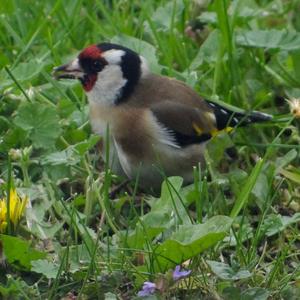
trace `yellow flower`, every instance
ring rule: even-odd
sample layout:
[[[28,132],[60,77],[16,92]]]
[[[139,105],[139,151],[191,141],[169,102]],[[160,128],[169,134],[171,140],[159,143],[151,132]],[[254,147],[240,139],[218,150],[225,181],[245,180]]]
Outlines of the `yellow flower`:
[[[23,199],[18,196],[16,190],[11,188],[10,193],[10,201],[9,214],[10,220],[14,228],[15,229],[19,222],[24,212],[26,205],[28,201],[28,197],[23,198]],[[7,226],[7,198],[3,198],[1,199],[0,200],[0,232],[4,232],[6,230]]]
[[[291,114],[296,118],[300,118],[300,99],[294,98],[290,99],[287,99],[287,101],[289,105]]]
[[[4,232],[7,226],[6,218],[7,214],[6,202],[1,199],[0,202],[0,232]]]

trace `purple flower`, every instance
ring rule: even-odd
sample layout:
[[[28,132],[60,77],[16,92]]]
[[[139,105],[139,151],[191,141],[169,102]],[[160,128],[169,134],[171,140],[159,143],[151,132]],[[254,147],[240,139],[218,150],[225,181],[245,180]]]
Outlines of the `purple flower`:
[[[141,297],[145,297],[150,295],[154,293],[156,289],[156,284],[151,282],[145,281],[143,285],[143,286],[142,290],[138,292],[138,296]]]
[[[186,277],[190,275],[191,271],[191,270],[184,271],[180,271],[181,266],[179,265],[177,265],[174,270],[172,276],[173,274],[173,280],[176,281]]]

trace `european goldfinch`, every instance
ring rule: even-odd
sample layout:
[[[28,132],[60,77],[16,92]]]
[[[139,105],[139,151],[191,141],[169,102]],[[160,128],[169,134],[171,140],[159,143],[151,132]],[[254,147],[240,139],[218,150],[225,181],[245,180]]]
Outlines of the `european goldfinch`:
[[[193,181],[193,166],[200,164],[204,166],[204,150],[208,141],[219,132],[223,130],[229,130],[235,127],[270,120],[272,116],[258,112],[245,113],[237,112],[210,101],[204,100],[191,88],[184,83],[175,79],[151,73],[148,68],[146,59],[126,47],[109,43],[88,46],[71,62],[54,69],[54,75],[56,79],[79,79],[88,98],[91,124],[94,131],[103,137],[105,145],[109,142],[109,165],[114,173],[134,179],[138,176],[142,186],[146,187],[159,188],[163,178],[162,174],[168,176],[177,175],[183,177],[186,183]],[[105,147],[103,147],[103,158],[105,158]],[[105,140],[107,135],[110,141]]]

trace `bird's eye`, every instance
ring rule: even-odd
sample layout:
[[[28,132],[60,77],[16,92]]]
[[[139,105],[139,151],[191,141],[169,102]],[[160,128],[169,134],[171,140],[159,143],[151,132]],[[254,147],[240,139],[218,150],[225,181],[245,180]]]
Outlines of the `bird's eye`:
[[[98,72],[102,70],[103,69],[103,65],[101,61],[100,60],[96,60],[94,61],[92,66],[94,71]]]

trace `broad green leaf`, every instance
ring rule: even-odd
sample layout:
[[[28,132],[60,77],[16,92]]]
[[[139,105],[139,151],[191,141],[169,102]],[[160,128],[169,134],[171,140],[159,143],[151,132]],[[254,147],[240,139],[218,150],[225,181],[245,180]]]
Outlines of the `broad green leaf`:
[[[39,62],[39,63],[35,60],[33,60],[29,62],[25,62],[18,64],[18,66],[12,70],[10,70],[13,75],[18,82],[21,82],[31,80],[38,76],[41,72],[45,65]],[[1,70],[0,73],[1,84],[1,88],[14,84],[14,82],[5,70]]]
[[[78,153],[74,148],[75,147],[71,146],[66,149],[62,151],[56,152],[54,152],[44,157],[42,161],[42,164],[59,165],[65,165],[69,166],[76,165],[80,161],[80,157]]]
[[[6,153],[4,152],[8,152],[11,148],[19,148],[23,146],[23,145],[26,141],[27,136],[27,132],[18,127],[12,126],[13,127],[9,129],[3,137],[2,135],[2,139],[0,143],[0,151]]]
[[[300,288],[297,284],[295,285],[289,284],[285,285],[285,286],[280,293],[281,299],[288,300],[298,300],[300,293]]]
[[[110,292],[106,292],[108,293],[105,293],[105,297],[104,300],[117,300],[118,298],[116,295]]]
[[[56,265],[49,261],[45,259],[37,259],[39,260],[32,261],[31,264],[32,265],[31,270],[32,271],[34,272],[43,274],[46,278],[51,279],[56,278],[59,268],[60,267]]]
[[[223,240],[227,233],[232,223],[232,219],[226,216],[216,216],[209,219],[205,224],[187,225],[183,225],[179,226],[178,230],[172,234],[170,238],[157,247],[154,252],[156,265],[156,270],[164,271],[176,265],[201,253],[207,249],[213,246],[218,242]]]
[[[74,122],[79,128],[81,126],[89,120],[88,106],[84,106],[86,107],[82,110],[76,110],[71,114],[69,118],[70,122]]]
[[[3,133],[6,132],[10,125],[10,123],[7,118],[3,117],[5,116],[0,116],[0,131],[1,135],[3,131]]]
[[[178,192],[179,194],[180,188],[181,188],[183,183],[183,179],[180,177],[170,177],[163,181],[161,189],[161,195],[159,199],[157,200],[151,205],[152,211],[159,211],[170,208],[171,210],[172,202],[170,198],[175,197]]]
[[[260,202],[265,202],[267,198],[268,194],[268,189],[269,183],[268,178],[262,171],[258,177],[258,178],[253,188],[252,193],[256,198],[260,200]]]
[[[290,53],[291,58],[293,63],[293,69],[295,73],[297,79],[299,80],[300,78],[300,51],[298,50],[299,51],[294,51]]]
[[[237,216],[239,217],[235,218],[234,222],[230,231],[230,235],[226,237],[225,236],[224,242],[226,242],[231,246],[235,246],[240,243],[250,239],[253,237],[253,229],[251,225],[250,221],[247,217],[243,216]],[[238,227],[238,236],[235,229],[237,229]]]
[[[176,223],[189,224],[191,223],[190,219],[189,214],[186,208],[190,203],[186,193],[184,189],[182,189],[183,179],[180,177],[173,176],[166,179],[162,184],[161,193],[161,197],[153,203],[151,205],[151,212],[164,212],[172,216],[170,225]]]
[[[3,297],[7,297],[3,299],[9,299],[9,297],[12,297],[18,295],[20,287],[18,286],[19,284],[19,282],[18,282],[21,279],[16,279],[19,280],[16,282],[12,279],[14,278],[9,278],[8,282],[7,282],[6,286],[5,286],[1,284],[0,287],[0,295]]]
[[[52,165],[48,164],[50,165],[43,165],[43,169],[48,175],[51,180],[51,181],[56,182],[64,178],[69,178],[72,176],[71,169],[71,168],[64,165]]]
[[[300,98],[300,88],[290,88],[290,87],[284,90],[284,92],[285,92],[288,99],[296,98]],[[290,119],[290,114],[286,115],[288,116],[288,119]]]
[[[227,264],[215,261],[212,261],[208,260],[207,262],[214,274],[218,276],[220,278],[226,280],[236,280],[248,278],[252,276],[252,274],[247,270],[238,270],[236,271],[234,270]]]
[[[162,183],[161,198],[152,200],[151,204],[151,211],[142,217],[140,219],[136,226],[135,230],[134,230],[128,234],[126,241],[129,247],[141,249],[147,241],[151,242],[154,237],[169,228],[177,224],[181,221],[185,224],[190,224],[190,220],[184,206],[185,199],[178,199],[182,196],[184,198],[181,188],[183,181],[182,177],[170,177]]]
[[[14,123],[19,127],[28,132],[29,136],[33,143],[36,148],[47,148],[53,146],[55,141],[60,135],[61,130],[59,124],[59,119],[55,108],[43,104],[35,103],[24,103],[19,107],[16,118],[14,119]]]
[[[74,145],[74,148],[78,151],[79,155],[82,155],[96,145],[99,140],[100,140],[100,136],[98,135],[91,135],[88,139],[88,140],[78,143],[79,144]]]
[[[237,44],[242,46],[262,48],[284,50],[289,51],[296,50],[300,49],[300,32],[295,32],[284,30],[280,30],[272,29],[270,30],[260,30],[248,31],[240,32],[236,37]]]
[[[241,292],[239,288],[230,286],[225,288],[224,289],[222,292],[222,299],[227,300],[232,300],[232,299],[236,300],[240,300],[240,298]]]
[[[32,79],[41,73],[41,71],[45,65],[39,61],[38,63],[36,60],[31,60],[30,62],[26,62],[18,64],[18,66],[12,70],[11,71],[18,81],[25,81]]]
[[[209,12],[205,11],[196,19],[198,20],[202,23],[207,24],[212,24],[216,25],[217,23],[217,14],[214,12]]]
[[[268,290],[262,288],[256,287],[254,288],[250,288],[246,290],[241,293],[241,300],[265,300],[269,299],[270,293]]]
[[[223,291],[222,295],[224,298],[224,300],[265,300],[270,299],[270,292],[266,289],[257,287],[253,288],[249,288],[243,291],[242,292],[242,288],[232,287],[226,287]]]
[[[292,217],[286,216],[281,216],[280,214],[274,215],[276,214],[271,214],[267,216],[262,225],[261,229],[267,236],[271,236],[280,232],[287,228],[289,226],[297,223],[300,222],[300,213],[295,213]]]
[[[265,209],[266,202],[269,195],[272,189],[273,179],[275,175],[275,165],[273,162],[267,161],[258,177],[254,186],[251,192],[251,194],[255,196],[255,199],[256,203],[262,211]]]
[[[232,139],[230,137],[228,133],[224,132],[220,133],[215,137],[210,140],[207,146],[207,152],[209,159],[209,163],[216,168],[224,157],[224,153],[226,149],[232,147],[233,145]]]
[[[184,4],[182,0],[177,0],[175,1],[171,1],[167,2],[167,4],[163,6],[159,6],[157,10],[151,15],[151,22],[156,25],[155,26],[156,30],[161,31],[169,31],[174,21],[176,22],[181,15],[184,9]],[[146,23],[145,30],[149,32],[151,32],[150,27],[148,23]]]
[[[190,224],[190,219],[186,208],[190,203],[190,198],[187,197],[188,192],[183,189],[182,190],[183,178],[174,176],[168,178],[162,183],[161,194],[160,198],[155,200],[151,204],[151,212],[148,214],[159,212],[163,212],[171,216],[172,216],[173,222],[181,222],[184,224]]]
[[[71,128],[73,127],[73,123],[64,133],[64,137],[67,142],[71,145],[76,145],[74,144],[80,143],[84,141],[88,138],[87,133],[86,131],[80,128]]]
[[[8,263],[30,270],[32,261],[45,258],[46,257],[46,253],[38,251],[32,248],[31,247],[29,242],[17,237],[6,235],[1,234],[0,239],[2,243],[4,254]]]
[[[196,56],[193,60],[190,66],[190,69],[193,70],[197,69],[200,66],[205,62],[210,63],[215,63],[217,59],[219,45],[220,39],[220,34],[219,30],[213,30],[209,35],[205,41],[201,46]]]
[[[285,228],[290,225],[300,222],[300,214],[299,212],[294,214],[290,217],[291,216],[282,216],[282,221],[284,228]]]
[[[151,212],[142,217],[139,223],[137,224],[135,229],[126,236],[126,242],[129,247],[137,249],[143,249],[143,246],[147,241],[150,242],[159,234],[165,230],[166,228],[170,227],[170,222],[171,216],[168,212],[162,211],[160,212]]]
[[[280,171],[297,157],[298,153],[295,149],[293,149],[288,152],[282,157],[277,158],[275,162],[276,168],[276,173],[277,175]]]
[[[73,245],[69,247],[69,251],[66,247],[62,247],[60,251],[59,252],[60,257],[62,257],[66,250],[67,252],[68,250],[68,271],[71,273],[75,273],[81,270],[82,270],[82,265],[85,264],[89,264],[91,261],[91,257],[87,248],[84,244],[79,244],[77,245]]]
[[[25,299],[21,296],[20,298],[20,293],[22,290],[22,293],[26,293],[27,299],[38,299],[36,291],[33,286],[31,286],[21,279],[21,276],[12,276],[8,274],[7,273],[7,278],[6,283],[2,282],[0,286],[0,298],[4,300],[13,299],[19,300],[20,299]]]
[[[73,113],[76,109],[76,105],[70,99],[66,98],[64,99],[62,99],[59,101],[57,106],[59,115],[63,117],[67,117]]]
[[[41,221],[37,222],[37,221],[32,223],[31,232],[42,239],[47,239],[54,238],[55,234],[63,227],[63,223],[58,221],[57,222],[53,224],[50,222]],[[45,213],[45,208],[44,211]]]
[[[261,231],[265,233],[267,236],[271,236],[281,231],[281,229],[283,226],[281,218],[281,217],[282,216],[278,215],[271,214],[267,216],[263,223],[261,227]]]
[[[252,18],[258,16],[262,14],[263,10],[259,9],[258,5],[257,7],[257,4],[255,8],[251,8],[243,5],[241,5],[238,10],[237,13],[239,18],[251,19]]]

